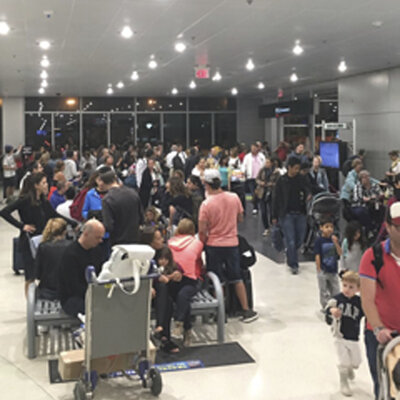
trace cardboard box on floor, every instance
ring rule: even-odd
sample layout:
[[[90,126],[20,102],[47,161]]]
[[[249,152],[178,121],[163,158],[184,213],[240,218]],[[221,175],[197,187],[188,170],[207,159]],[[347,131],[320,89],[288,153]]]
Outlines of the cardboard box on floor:
[[[80,378],[82,371],[84,359],[84,349],[79,349],[75,350],[65,351],[60,353],[58,366],[60,375],[64,381],[71,380],[76,380]],[[100,374],[106,374],[122,370],[132,369],[133,357],[137,354],[133,353],[129,353],[125,354],[117,355],[92,360],[92,370],[96,371]],[[155,363],[156,349],[152,342],[149,342],[147,358],[151,363]]]

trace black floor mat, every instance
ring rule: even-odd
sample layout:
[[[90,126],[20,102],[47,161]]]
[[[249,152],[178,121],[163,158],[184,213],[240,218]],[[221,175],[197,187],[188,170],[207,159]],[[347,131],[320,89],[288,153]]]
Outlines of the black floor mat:
[[[156,366],[161,372],[174,371],[196,368],[203,368],[212,367],[233,365],[237,364],[254,363],[255,361],[243,348],[240,344],[236,342],[231,343],[217,344],[213,345],[195,346],[181,349],[180,353],[172,354],[168,354],[161,351],[157,351],[156,360]],[[49,360],[48,366],[50,383],[63,383],[58,371],[58,359],[54,360]]]

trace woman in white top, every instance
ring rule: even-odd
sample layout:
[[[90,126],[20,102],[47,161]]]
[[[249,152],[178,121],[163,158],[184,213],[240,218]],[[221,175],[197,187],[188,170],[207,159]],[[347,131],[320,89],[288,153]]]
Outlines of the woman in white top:
[[[202,180],[200,181],[204,182],[204,172],[206,168],[206,159],[205,157],[201,157],[196,165],[193,169],[191,173],[193,175],[197,176]]]

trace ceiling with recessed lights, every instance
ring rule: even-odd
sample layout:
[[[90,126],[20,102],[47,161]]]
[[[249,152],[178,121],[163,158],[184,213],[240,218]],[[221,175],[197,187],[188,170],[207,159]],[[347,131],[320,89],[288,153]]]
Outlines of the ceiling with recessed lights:
[[[0,96],[37,96],[39,89],[42,94],[52,96],[59,93],[63,96],[76,95],[103,96],[107,94],[115,96],[170,95],[172,90],[180,95],[212,96],[236,93],[251,96],[264,96],[276,93],[279,88],[292,92],[326,81],[334,81],[339,77],[400,65],[400,0],[252,0],[224,0],[0,0]],[[206,66],[210,68],[209,79],[195,79],[195,66]],[[49,44],[48,50],[40,48]]]

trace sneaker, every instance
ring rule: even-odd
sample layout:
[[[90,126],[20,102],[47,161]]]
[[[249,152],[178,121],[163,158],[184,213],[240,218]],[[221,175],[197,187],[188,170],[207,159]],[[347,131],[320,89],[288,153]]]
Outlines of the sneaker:
[[[269,229],[265,229],[262,235],[265,236],[267,236],[269,233]]]
[[[299,273],[299,269],[297,268],[292,268],[291,271],[293,275],[297,275]]]
[[[257,318],[258,320],[258,314],[256,311],[252,310],[248,309],[250,310],[244,310],[242,316],[241,321],[245,323],[249,323],[255,321]]]
[[[185,330],[184,335],[184,339],[183,343],[184,347],[190,347],[192,342],[192,331],[190,328],[189,330]]]
[[[253,215],[257,215],[258,214],[258,210],[257,209],[253,209],[252,213]]]

